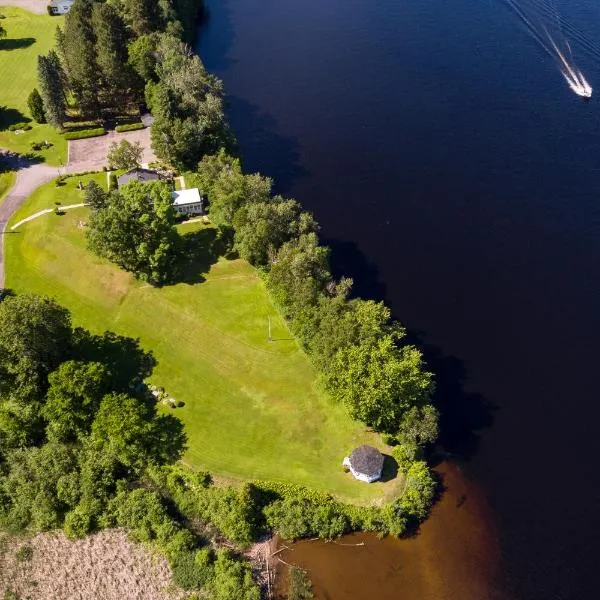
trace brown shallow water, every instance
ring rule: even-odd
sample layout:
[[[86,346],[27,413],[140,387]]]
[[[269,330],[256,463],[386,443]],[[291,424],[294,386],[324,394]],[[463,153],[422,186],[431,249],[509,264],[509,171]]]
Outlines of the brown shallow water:
[[[498,566],[499,554],[497,540],[485,498],[480,490],[464,476],[457,466],[444,464],[438,470],[443,477],[446,491],[417,536],[407,540],[388,539],[380,540],[369,534],[356,534],[344,537],[336,542],[304,541],[288,545],[292,548],[279,553],[283,560],[307,570],[313,583],[315,598],[322,600],[470,600],[497,599],[501,597],[494,589],[494,580]],[[280,577],[281,588],[285,586],[285,570]]]

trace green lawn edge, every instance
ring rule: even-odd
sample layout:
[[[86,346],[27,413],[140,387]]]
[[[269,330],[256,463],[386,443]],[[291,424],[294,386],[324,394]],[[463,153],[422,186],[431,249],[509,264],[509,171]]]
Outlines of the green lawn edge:
[[[8,131],[8,126],[19,121],[31,119],[27,104],[28,95],[37,84],[37,57],[54,47],[56,27],[64,22],[64,17],[52,17],[46,14],[42,15],[34,14],[21,8],[0,6],[0,12],[4,17],[1,23],[8,35],[0,41],[0,106],[9,111],[5,116],[0,133],[0,148],[4,148],[20,154],[32,153],[31,143],[47,141],[53,144],[51,148],[35,152],[42,160],[53,166],[65,165],[67,161],[67,141],[53,128],[48,124],[41,125],[31,121],[32,130],[20,133]]]
[[[190,441],[183,462],[194,469],[207,470],[228,481],[263,480],[296,484],[327,493],[343,501],[360,505],[380,504],[397,496],[401,479],[371,484],[360,483],[342,470],[342,459],[358,444],[369,443],[387,451],[381,438],[350,418],[343,407],[335,404],[317,387],[314,370],[271,301],[257,272],[243,260],[221,260],[198,271],[196,283],[184,283],[159,289],[143,283],[87,251],[83,232],[89,209],[81,207],[61,216],[50,213],[26,224],[6,237],[6,286],[17,292],[30,292],[51,296],[71,310],[74,324],[100,333],[107,329],[139,339],[144,347],[153,351],[159,363],[150,381],[165,388],[171,396],[186,403],[174,412],[185,424]],[[106,173],[69,178],[61,188],[52,182],[39,188],[13,216],[9,225],[59,202],[65,205],[83,201],[76,184],[93,180],[106,187]],[[270,315],[275,342],[268,343],[266,323]],[[182,231],[204,227],[198,223],[182,225]]]

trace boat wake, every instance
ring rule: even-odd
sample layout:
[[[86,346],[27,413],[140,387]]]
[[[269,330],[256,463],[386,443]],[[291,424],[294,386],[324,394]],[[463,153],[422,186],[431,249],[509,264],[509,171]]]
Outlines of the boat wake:
[[[600,47],[588,38],[572,24],[560,16],[556,7],[552,0],[525,1],[520,3],[516,0],[506,0],[507,4],[514,10],[531,35],[546,53],[554,59],[563,77],[571,90],[580,97],[587,99],[591,98],[593,89],[575,62],[571,48],[564,32],[565,31],[582,46],[584,50],[596,58],[600,58]],[[548,31],[553,25],[557,30],[554,36]],[[562,41],[562,49],[556,40]]]

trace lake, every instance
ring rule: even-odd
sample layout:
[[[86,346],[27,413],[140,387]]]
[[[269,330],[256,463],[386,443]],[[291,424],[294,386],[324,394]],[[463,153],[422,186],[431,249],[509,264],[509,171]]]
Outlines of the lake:
[[[600,94],[600,4],[591,0],[526,0],[515,5],[533,26],[533,32],[508,1],[448,2],[441,0],[209,0],[210,18],[199,34],[199,51],[208,69],[223,77],[228,95],[230,116],[247,168],[275,177],[278,191],[295,198],[317,215],[325,241],[333,248],[335,270],[353,276],[359,294],[385,300],[425,350],[439,381],[438,402],[443,412],[443,447],[454,462],[454,487],[465,488],[462,504],[446,498],[423,529],[422,539],[384,543],[385,553],[371,564],[397,564],[399,569],[385,568],[375,579],[381,588],[403,590],[396,598],[421,599],[415,580],[448,582],[430,596],[445,599],[472,597],[565,600],[596,597],[595,566],[600,547],[600,490],[595,461],[599,449],[596,344],[600,334],[600,109],[595,97],[586,103],[569,89],[553,57],[534,36],[546,27],[561,45],[568,38],[578,65]],[[375,586],[370,592],[334,587],[340,572],[351,573],[354,562],[326,549],[315,550],[311,566],[320,597],[339,600],[378,597]],[[476,553],[463,552],[470,530],[478,532],[496,566],[479,563]],[[485,594],[477,575],[485,572],[491,581]],[[466,582],[460,589],[449,584],[459,579]],[[456,567],[457,555],[466,570]]]

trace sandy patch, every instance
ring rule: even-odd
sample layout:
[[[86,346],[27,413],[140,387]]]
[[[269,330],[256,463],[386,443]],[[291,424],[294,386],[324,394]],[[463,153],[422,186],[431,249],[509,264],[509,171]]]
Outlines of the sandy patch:
[[[5,539],[0,552],[0,598],[10,588],[22,598],[30,597],[40,600],[181,600],[188,596],[171,584],[171,571],[165,558],[152,554],[140,545],[132,543],[123,530],[107,530],[81,540],[71,541],[62,533],[40,534],[28,540]],[[33,552],[29,560],[17,560],[17,551],[24,545],[31,547]]]

